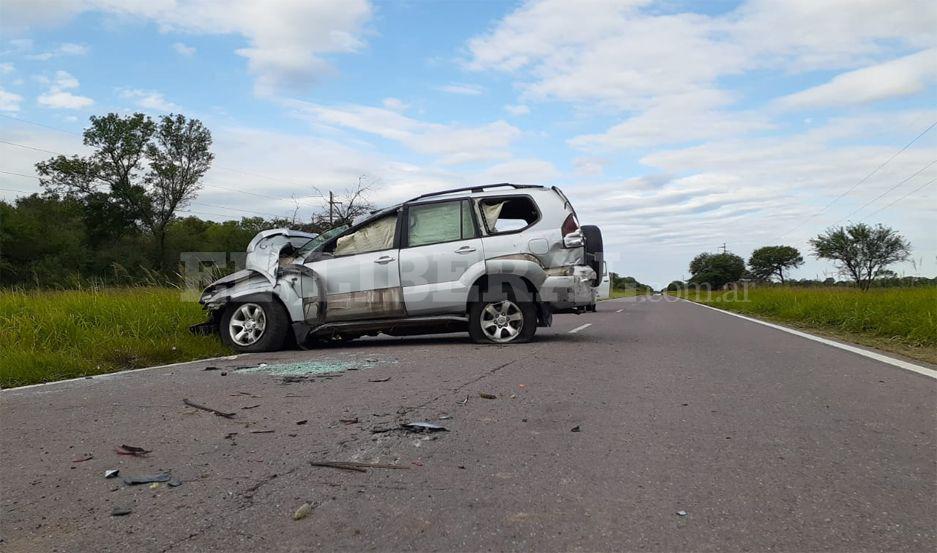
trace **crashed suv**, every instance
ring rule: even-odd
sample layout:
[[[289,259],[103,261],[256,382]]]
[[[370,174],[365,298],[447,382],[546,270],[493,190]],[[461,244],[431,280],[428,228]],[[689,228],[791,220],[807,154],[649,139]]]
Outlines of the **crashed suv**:
[[[529,185],[499,184],[458,189],[422,195],[404,203],[369,214],[352,224],[315,236],[282,229],[262,232],[249,244],[245,269],[216,281],[205,289],[199,301],[210,314],[209,321],[193,327],[193,332],[219,332],[223,341],[238,352],[275,351],[290,343],[305,345],[320,341],[345,340],[382,333],[392,336],[467,331],[476,342],[502,344],[530,341],[539,326],[550,326],[553,313],[584,312],[594,303],[594,288],[599,284],[602,264],[602,236],[597,226],[581,226],[567,197],[558,188]]]

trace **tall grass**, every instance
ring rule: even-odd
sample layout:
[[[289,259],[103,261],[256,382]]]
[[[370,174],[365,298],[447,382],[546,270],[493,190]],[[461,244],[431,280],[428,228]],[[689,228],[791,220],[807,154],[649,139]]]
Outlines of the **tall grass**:
[[[195,336],[188,332],[187,327],[205,319],[198,303],[181,301],[181,290],[172,288],[138,287],[134,288],[97,288],[63,291],[0,291],[0,386],[9,387],[214,356],[229,353],[216,338]]]
[[[691,290],[682,294],[686,298],[724,309],[802,325],[877,339],[876,345],[891,343],[911,348],[937,349],[937,287],[893,288],[874,288],[865,292],[852,288],[832,287],[824,288],[770,287],[755,287],[744,291],[708,294],[704,292],[697,293]]]

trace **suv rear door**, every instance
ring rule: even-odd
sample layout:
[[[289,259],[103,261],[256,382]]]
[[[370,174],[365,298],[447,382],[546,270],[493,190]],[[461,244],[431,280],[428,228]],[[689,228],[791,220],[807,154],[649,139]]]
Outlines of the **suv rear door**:
[[[464,312],[466,300],[471,283],[461,277],[476,263],[483,271],[484,253],[472,207],[468,199],[455,199],[408,205],[405,209],[403,218],[402,247],[400,251],[400,277],[406,311],[410,315],[422,315]]]

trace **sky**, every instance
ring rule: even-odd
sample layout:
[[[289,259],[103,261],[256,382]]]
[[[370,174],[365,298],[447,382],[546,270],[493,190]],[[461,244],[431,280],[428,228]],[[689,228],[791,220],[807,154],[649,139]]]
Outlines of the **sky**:
[[[306,218],[322,205],[322,192],[348,190],[363,176],[371,185],[370,200],[381,207],[438,189],[506,181],[560,186],[570,198],[582,223],[601,226],[611,270],[656,286],[688,277],[688,263],[697,253],[727,250],[746,258],[759,246],[783,244],[798,247],[807,261],[793,278],[835,277],[833,264],[809,256],[809,239],[831,226],[859,222],[893,226],[912,243],[913,260],[891,267],[901,274],[937,276],[937,60],[937,3],[925,0],[585,1],[467,1],[269,0],[261,2],[210,0],[4,0],[0,5],[0,198],[8,201],[39,190],[33,164],[56,153],[82,154],[81,133],[91,115],[113,112],[180,113],[202,120],[213,132],[215,160],[199,196],[184,212],[217,221],[256,215]]]

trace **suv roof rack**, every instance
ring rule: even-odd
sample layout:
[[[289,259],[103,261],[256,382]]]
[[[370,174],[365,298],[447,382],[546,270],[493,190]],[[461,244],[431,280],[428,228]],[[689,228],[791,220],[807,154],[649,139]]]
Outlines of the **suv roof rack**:
[[[461,192],[465,192],[480,193],[487,189],[509,187],[516,189],[530,189],[532,188],[543,189],[545,186],[537,185],[532,185],[504,183],[480,185],[459,188],[424,194],[413,198],[403,203],[408,203],[425,198]]]

